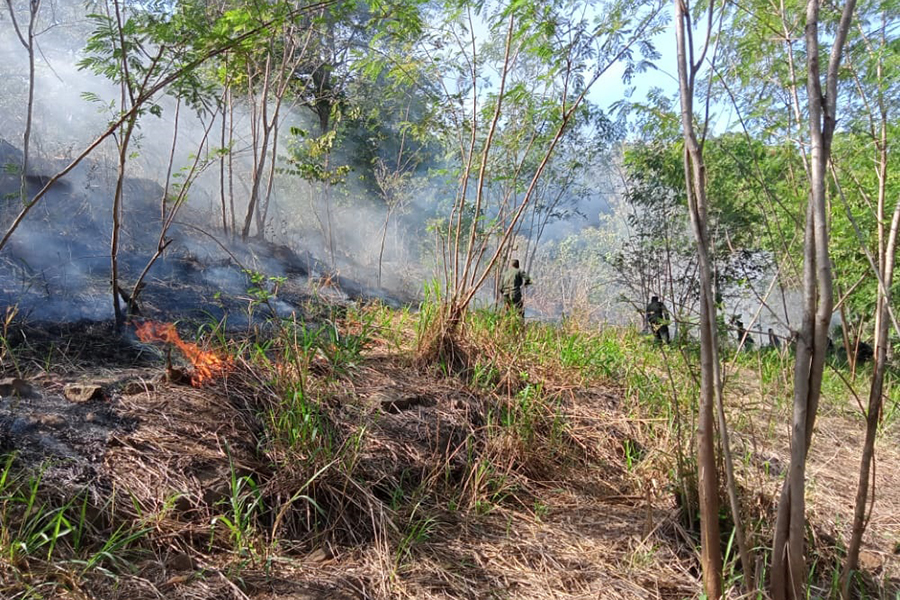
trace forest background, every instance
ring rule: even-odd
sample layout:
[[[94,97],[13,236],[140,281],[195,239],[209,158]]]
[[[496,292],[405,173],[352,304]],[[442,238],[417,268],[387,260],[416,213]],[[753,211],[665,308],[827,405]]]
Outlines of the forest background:
[[[697,312],[696,270],[685,205],[670,16],[665,5],[567,5],[525,15],[514,33],[548,36],[503,55],[504,6],[448,7],[427,4],[377,9],[356,4],[325,14],[324,32],[279,20],[278,6],[219,7],[219,20],[191,5],[142,2],[134,20],[136,49],[147,53],[164,26],[196,35],[171,42],[146,80],[128,84],[140,102],[127,173],[172,186],[168,194],[185,198],[226,236],[265,238],[315,253],[342,271],[374,285],[420,292],[424,282],[446,273],[449,229],[465,220],[492,251],[512,226],[501,259],[515,253],[543,285],[533,288],[529,308],[547,319],[586,310],[595,321],[638,321],[650,294],[666,297],[678,322],[688,323]],[[741,21],[742,15],[723,14],[714,40],[717,56],[699,89],[710,131],[707,143],[717,289],[727,313],[749,323],[770,281],[777,282],[755,324],[759,343],[770,326],[785,338],[796,321],[802,245],[796,233],[804,199],[798,119],[802,119],[804,48],[791,31],[749,52],[750,36],[775,25]],[[0,131],[6,141],[29,140],[29,169],[54,174],[53,167],[77,156],[122,108],[110,31],[98,29],[109,16],[103,6],[50,5],[36,11],[30,35],[28,6],[5,15],[4,55],[8,82]],[[862,277],[869,265],[858,249],[878,211],[861,209],[878,198],[877,175],[859,145],[880,140],[880,120],[890,125],[890,14],[876,5],[870,32],[863,28],[840,89],[846,105],[835,150],[847,155],[834,166],[850,180],[840,187],[847,204],[833,203],[834,239],[842,241],[839,289],[855,291],[847,297],[845,321],[857,331],[874,309],[873,283]],[[271,45],[271,28],[282,27],[296,48],[252,48],[253,41],[198,64],[187,81],[176,71],[229,34],[246,32],[256,25]],[[94,177],[115,178],[117,148],[112,134],[93,151],[108,158],[94,165]],[[582,92],[586,94],[554,143],[560,112]],[[139,94],[173,73],[179,77],[143,101]],[[472,189],[466,206],[456,210],[458,198]],[[192,157],[203,156],[189,175]],[[540,161],[553,144],[547,164]]]
[[[0,242],[8,282],[25,271],[44,273],[44,289],[26,289],[15,298],[20,309],[48,319],[113,318],[121,327],[146,283],[170,251],[201,256],[210,251],[182,233],[199,228],[229,247],[265,241],[308,252],[339,274],[352,277],[382,294],[419,294],[427,281],[446,302],[446,332],[452,335],[467,309],[496,302],[496,273],[514,255],[538,282],[527,299],[531,317],[601,323],[642,323],[650,295],[665,298],[681,341],[695,337],[712,353],[722,337],[758,345],[799,339],[815,371],[829,335],[852,364],[861,345],[870,341],[882,370],[892,357],[892,340],[900,335],[891,304],[898,215],[894,109],[900,100],[896,2],[890,0],[834,6],[802,3],[676,4],[673,16],[663,2],[351,2],[20,2],[8,1],[3,20],[0,129],[9,177],[19,181],[19,195],[5,199],[5,232]],[[667,85],[633,93],[639,78],[671,78],[656,66],[685,54],[678,70],[679,96]],[[85,216],[111,243],[91,239],[81,255],[61,240],[82,236],[71,216]],[[84,281],[99,276],[123,292],[84,294]],[[155,182],[163,191],[159,198],[144,198],[129,178]],[[130,207],[151,201],[154,209],[129,226]],[[829,66],[824,92],[815,86],[820,52]],[[66,208],[40,211],[65,185]],[[721,385],[710,370],[710,402],[699,409],[704,415]],[[825,123],[824,143],[807,129],[811,121]],[[260,272],[256,282],[275,286],[280,273]],[[670,40],[672,19],[689,33]],[[735,316],[746,324],[746,338],[736,339]],[[825,264],[829,279],[812,281]],[[627,90],[611,102],[609,89]],[[92,194],[102,183],[112,194]]]

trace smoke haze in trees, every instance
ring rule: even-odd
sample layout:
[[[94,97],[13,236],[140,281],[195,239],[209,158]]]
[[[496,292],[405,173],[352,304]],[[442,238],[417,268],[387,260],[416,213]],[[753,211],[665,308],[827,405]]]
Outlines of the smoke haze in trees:
[[[110,319],[108,271],[112,195],[116,177],[115,142],[110,138],[49,191],[12,237],[0,260],[0,302],[19,305],[20,311],[40,320]],[[167,236],[173,240],[165,255],[149,272],[148,283],[194,280],[202,284],[196,304],[207,308],[215,294],[245,296],[249,284],[242,266],[272,277],[295,276],[303,269],[316,278],[333,269],[312,257],[324,255],[323,240],[309,214],[317,198],[317,189],[295,177],[276,175],[268,240],[289,245],[296,251],[290,258],[272,256],[271,246],[243,247],[222,234],[218,186],[218,163],[213,162],[189,189],[187,205],[178,218],[189,226],[174,225]],[[60,15],[51,3],[44,3],[41,19],[57,21],[59,25],[38,37],[34,115],[28,193],[29,198],[105,128],[111,116],[110,102],[116,98],[119,90],[107,81],[76,67],[90,26],[80,14]],[[132,283],[155,250],[161,225],[160,207],[175,127],[176,102],[165,96],[159,100],[162,116],[143,115],[128,164],[124,195],[123,274],[126,285]],[[4,6],[0,23],[0,55],[7,84],[0,96],[0,158],[5,227],[19,210],[17,171],[22,163],[21,143],[27,92],[27,51],[18,43]],[[372,240],[384,213],[375,203],[353,206],[352,219],[336,223],[342,251],[334,269],[351,271],[371,265]],[[194,153],[210,153],[218,144],[214,134],[205,148],[197,148],[207,123],[182,106],[178,118],[178,139],[173,155],[174,184],[178,182],[177,171],[191,164]],[[234,185],[237,214],[245,210],[250,171],[249,118],[246,108],[238,103],[234,117]],[[312,120],[308,112],[296,107],[284,113],[286,123],[306,126]],[[351,179],[344,196],[351,199],[364,191]],[[217,243],[199,229],[217,237]],[[227,253],[234,253],[240,266]]]
[[[250,284],[242,266],[272,277],[288,277],[298,284],[336,272],[349,278],[346,286],[376,296],[412,297],[439,271],[429,222],[444,217],[458,181],[432,169],[448,169],[434,158],[418,166],[402,207],[387,225],[382,290],[373,290],[386,214],[385,202],[367,170],[369,157],[378,154],[364,130],[348,136],[332,153],[333,162],[354,167],[330,195],[335,255],[330,252],[323,218],[326,208],[321,186],[281,172],[291,140],[290,127],[315,131],[316,117],[307,107],[292,105],[283,108],[278,162],[265,238],[273,244],[242,246],[223,233],[218,162],[213,153],[220,144],[221,121],[213,122],[206,147],[198,147],[210,120],[182,106],[178,112],[178,137],[172,152],[177,103],[170,97],[160,97],[161,116],[143,115],[127,166],[121,258],[124,287],[131,286],[155,250],[162,221],[160,211],[171,151],[174,184],[198,151],[211,162],[188,191],[186,204],[167,236],[173,241],[148,274],[145,301],[163,306],[188,305],[198,312],[220,310],[223,296],[245,297]],[[109,250],[112,199],[116,176],[116,146],[111,137],[52,189],[20,227],[0,256],[0,303],[16,305],[35,318],[53,320],[110,319]],[[43,2],[37,44],[34,118],[29,175],[51,177],[106,127],[119,89],[108,81],[76,67],[92,27],[82,6]],[[27,88],[27,51],[19,44],[5,9],[0,20],[0,75],[6,83],[0,97],[0,163],[13,166],[0,179],[4,199],[3,224],[8,224],[18,210],[15,165],[21,164],[21,144]],[[555,244],[601,222],[597,217],[608,210],[610,196],[618,194],[601,152],[594,152],[587,179],[567,182],[547,180],[548,200],[563,189],[559,202],[546,208],[552,215],[541,228],[542,239]],[[251,182],[250,110],[243,98],[237,98],[233,120],[235,135],[231,161],[235,208],[239,222],[247,204]],[[559,177],[566,175],[565,160],[585,159],[578,142],[560,154]],[[524,238],[518,247],[538,261],[554,258],[540,253]],[[171,294],[179,284],[192,289],[185,297]],[[555,295],[555,283],[549,279],[541,293]],[[28,191],[32,196],[41,186],[31,183]],[[552,317],[562,311],[549,309],[541,311]],[[272,249],[285,245],[291,256]],[[25,12],[25,2],[13,5]]]

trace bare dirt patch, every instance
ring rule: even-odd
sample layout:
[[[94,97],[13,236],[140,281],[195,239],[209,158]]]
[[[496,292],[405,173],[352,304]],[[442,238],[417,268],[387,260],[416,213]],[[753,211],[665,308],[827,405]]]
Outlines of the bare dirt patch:
[[[865,425],[865,419],[853,394],[847,392],[845,397],[823,399],[816,422],[807,467],[807,517],[811,527],[809,541],[817,554],[816,567],[819,571],[814,580],[828,581],[834,568],[840,568],[845,544],[850,537]],[[726,399],[730,406],[730,419],[737,429],[734,450],[736,456],[744,458],[739,465],[745,488],[758,490],[756,505],[751,509],[774,518],[775,505],[790,457],[790,400],[760,395],[760,380],[754,373],[742,372],[731,384]],[[890,425],[883,429],[876,444],[875,497],[870,509],[871,517],[863,540],[860,567],[871,591],[885,598],[894,598],[900,591],[900,556],[897,551],[900,540],[900,474],[894,466],[900,461],[900,429]]]

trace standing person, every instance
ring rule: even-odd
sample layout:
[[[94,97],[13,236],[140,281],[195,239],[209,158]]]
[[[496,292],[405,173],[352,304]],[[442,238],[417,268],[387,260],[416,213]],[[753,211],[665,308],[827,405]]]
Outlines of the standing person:
[[[513,259],[510,266],[502,275],[500,283],[500,290],[508,309],[515,308],[521,319],[524,318],[524,302],[522,290],[523,286],[531,285],[532,281],[528,274],[524,270],[520,269],[520,264],[518,259]]]
[[[736,315],[732,317],[732,324],[737,328],[737,336],[739,347],[742,347],[746,350],[752,350],[754,345],[754,339],[745,328],[743,323],[739,316]]]
[[[773,328],[769,327],[767,332],[770,346],[776,349],[780,349],[780,342],[778,338],[774,332]]]
[[[658,296],[653,296],[646,310],[648,321],[657,341],[664,341],[667,345],[670,341],[668,325],[670,318],[669,314],[664,304],[660,301]]]

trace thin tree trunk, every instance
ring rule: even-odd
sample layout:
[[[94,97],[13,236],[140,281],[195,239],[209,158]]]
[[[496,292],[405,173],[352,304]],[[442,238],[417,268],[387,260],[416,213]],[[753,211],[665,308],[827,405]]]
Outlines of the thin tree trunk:
[[[331,188],[329,183],[323,181],[323,197],[325,206],[326,218],[326,241],[330,262],[332,269],[336,269],[335,262],[335,254],[333,234],[333,228],[331,204]],[[325,159],[325,168],[327,172],[330,153]]]
[[[222,215],[223,233],[228,236],[228,227],[226,197],[225,173],[226,169],[226,158],[224,154],[220,154],[219,163],[220,170],[219,174],[220,196],[220,200]],[[226,147],[227,117],[226,106],[225,106],[227,91],[227,86],[223,93],[221,116],[222,120],[221,129],[220,146],[224,152]],[[226,61],[226,72],[227,70],[227,59]],[[231,150],[228,148],[229,155]]]
[[[174,156],[176,149],[178,136],[181,101],[179,97],[176,102],[174,121],[174,128],[172,142],[168,159],[165,184],[161,201],[161,210],[160,217],[164,220],[167,213],[167,205],[174,161]]]
[[[111,280],[115,325],[116,331],[120,331],[124,323],[124,316],[119,301],[119,281],[118,258],[122,208],[122,200],[127,154],[130,141],[137,119],[137,113],[134,113],[130,120],[126,123],[119,148],[118,167],[112,214],[112,232],[110,249],[111,265]]]
[[[190,169],[185,176],[177,196],[169,209],[163,216],[156,250],[154,254],[149,260],[138,277],[132,289],[129,301],[129,312],[133,311],[137,304],[137,299],[141,291],[143,281],[151,268],[162,255],[172,240],[166,237],[180,209],[184,205],[189,189],[196,178],[202,171],[200,167],[202,153],[215,122],[216,115],[213,114],[200,142]],[[168,192],[168,184],[165,191]],[[224,114],[224,105],[222,109]]]
[[[393,208],[389,206],[383,227],[382,232],[379,251],[377,276],[376,283],[377,287],[381,288],[382,284],[382,271],[383,257],[385,248],[387,232],[391,215],[393,211]]]
[[[866,511],[870,484],[870,472],[874,464],[874,447],[883,399],[883,388],[886,369],[887,349],[889,343],[889,317],[886,310],[891,300],[891,285],[893,274],[898,227],[900,223],[900,201],[893,214],[889,236],[884,257],[883,280],[885,284],[884,288],[879,287],[876,316],[875,359],[869,397],[868,409],[866,417],[866,431],[861,460],[858,487],[856,497],[852,532],[845,562],[841,576],[841,592],[843,598],[850,599],[851,572],[856,569],[863,535],[867,525]]]
[[[819,401],[833,300],[831,264],[828,248],[829,239],[826,209],[825,176],[836,119],[837,77],[843,49],[856,0],[847,1],[836,33],[826,74],[826,89],[823,95],[819,63],[819,0],[808,0],[805,36],[808,64],[807,91],[808,98],[810,142],[809,179],[810,187],[804,248],[804,315],[797,347],[794,382],[794,403],[791,439],[791,462],[779,505],[772,553],[771,592],[774,600],[803,599],[807,575],[805,560],[805,483],[806,463]]]
[[[484,189],[489,153],[502,111],[502,101],[504,94],[507,77],[511,63],[510,55],[514,28],[514,13],[510,11],[509,21],[505,45],[503,65],[494,112],[483,147],[477,182],[474,212],[467,245],[466,254],[461,280],[464,286],[468,279],[470,270],[473,265],[473,251],[477,237],[477,232],[484,195]]]
[[[267,126],[267,106],[271,77],[271,54],[267,55],[260,104],[258,116],[254,110],[251,125],[254,133],[253,137],[254,159],[250,197],[241,234],[242,241],[247,242],[253,218],[258,209],[259,192],[261,181],[265,167],[270,130]],[[259,139],[259,119],[262,123],[262,140]],[[259,146],[261,140],[261,149]]]
[[[841,320],[841,342],[845,351],[848,363],[851,368],[851,382],[855,377],[855,354],[851,345],[850,334],[850,324],[849,317],[846,310],[846,303],[841,303],[839,309]],[[838,284],[835,290],[839,299],[843,296],[840,286]],[[861,328],[862,323],[858,324]]]
[[[794,409],[790,468],[782,490],[776,520],[773,548],[773,558],[770,584],[773,597],[777,600],[792,597],[795,592],[792,580],[796,577],[799,586],[806,579],[802,568],[798,571],[791,568],[789,543],[791,538],[792,507],[803,504],[804,493],[802,485],[805,472],[806,451],[804,447],[806,418],[809,394],[811,363],[814,347],[816,287],[815,272],[816,261],[812,203],[808,203],[804,252],[805,256],[803,281],[804,297],[803,304],[804,308],[800,331],[797,339],[794,380]],[[792,500],[799,493],[791,483],[800,480],[799,501]]]
[[[694,132],[693,121],[693,85],[696,69],[691,46],[692,60],[688,66],[688,45],[685,23],[690,27],[688,9],[683,0],[675,0],[676,38],[682,125],[685,143],[684,158],[685,185],[688,199],[690,219],[698,253],[700,284],[700,307],[701,377],[697,439],[697,459],[701,538],[701,566],[705,592],[708,598],[718,600],[723,593],[722,568],[718,521],[718,480],[714,442],[715,436],[713,410],[717,385],[715,364],[717,357],[715,319],[715,306],[709,257],[707,214],[705,190],[705,167],[702,162],[702,154]]]
[[[226,91],[228,99],[229,111],[228,123],[229,123],[229,137],[228,170],[229,205],[231,217],[230,220],[232,236],[236,239],[237,232],[236,217],[234,198],[234,167],[233,163],[234,149],[234,101],[233,94],[229,88]]]
[[[862,453],[852,532],[846,558],[841,575],[841,593],[843,598],[849,599],[852,574],[857,567],[862,538],[868,523],[866,511],[870,486],[870,472],[874,467],[875,442],[883,398],[883,389],[889,342],[889,309],[892,298],[891,292],[900,217],[900,201],[894,207],[890,228],[885,244],[883,218],[878,220],[879,253],[877,305],[875,315],[875,359],[869,397],[866,432]],[[880,52],[876,68],[876,80],[878,84],[878,114],[880,118],[880,135],[876,138],[874,123],[871,133],[875,141],[877,153],[878,199],[878,214],[883,216],[885,212],[888,168],[887,109],[883,93],[883,64]],[[885,34],[886,20],[882,13],[881,48],[886,46]],[[873,49],[868,43],[870,55],[874,55]]]
[[[33,121],[35,78],[35,36],[34,29],[42,0],[32,0],[29,4],[29,20],[27,32],[27,36],[23,36],[17,22],[11,0],[6,0],[11,20],[18,38],[28,53],[29,69],[28,98],[26,108],[26,118],[23,136],[23,158],[20,176],[20,197],[23,202],[27,202],[26,176],[28,175],[30,158],[30,141]]]
[[[722,391],[722,381],[718,355],[715,282],[710,250],[705,170],[701,145],[696,136],[693,123],[693,98],[695,77],[708,48],[708,37],[699,60],[688,66],[687,51],[694,49],[686,47],[685,30],[690,24],[687,6],[682,2],[676,0],[676,36],[678,44],[678,58],[682,124],[685,142],[685,177],[690,216],[698,251],[698,266],[702,288],[700,300],[701,364],[701,391],[698,440],[698,458],[701,519],[701,540],[708,543],[702,550],[705,586],[709,597],[714,598],[721,596],[721,558],[718,535],[718,508],[717,504],[718,480],[715,470],[714,433],[711,428],[713,403],[716,409],[726,471],[727,488],[746,588],[754,589],[754,563],[745,537],[742,515],[738,498]],[[708,10],[708,29],[712,27],[714,7],[711,1]],[[690,28],[686,36],[692,40]]]
[[[472,50],[472,57],[470,63],[470,71],[472,78],[472,108],[471,135],[467,154],[461,139],[462,154],[465,164],[460,182],[460,188],[454,207],[448,220],[448,244],[451,253],[450,272],[452,279],[447,281],[447,288],[453,290],[452,294],[454,297],[461,284],[461,271],[459,266],[461,234],[463,229],[463,222],[467,200],[469,180],[474,161],[478,127],[478,120],[479,102],[477,80],[477,64],[476,39],[471,17],[471,8],[466,8],[470,26]],[[451,314],[450,321],[454,321],[456,316]],[[450,238],[454,239],[453,244],[449,243]],[[454,213],[457,220],[454,225]],[[451,312],[456,311],[452,307]],[[483,151],[488,152],[486,147]]]
[[[22,194],[22,200],[26,200],[25,189],[25,177],[28,173],[30,156],[30,140],[32,131],[34,104],[35,78],[35,38],[34,29],[40,5],[40,0],[33,0],[30,4],[30,15],[28,33],[29,77],[28,97],[25,128],[23,138]]]
[[[261,240],[265,238],[265,229],[268,216],[269,206],[273,189],[276,167],[278,139],[278,126],[277,122],[279,109],[276,108],[271,130],[272,148],[269,170],[265,193],[262,205],[262,211],[257,225],[258,231],[258,236]],[[277,101],[280,106],[281,99]]]
[[[271,133],[272,145],[270,165],[263,205],[258,227],[258,236],[264,240],[266,223],[268,218],[269,207],[272,193],[277,162],[277,155],[280,111],[289,82],[293,79],[293,74],[297,60],[294,54],[296,47],[293,41],[292,32],[286,31],[283,36],[292,40],[282,51],[282,58],[280,67],[278,71],[279,81],[275,88],[275,104],[272,119],[267,125]],[[304,51],[311,35],[311,28],[307,35],[303,49]],[[293,57],[294,61],[290,62]]]

